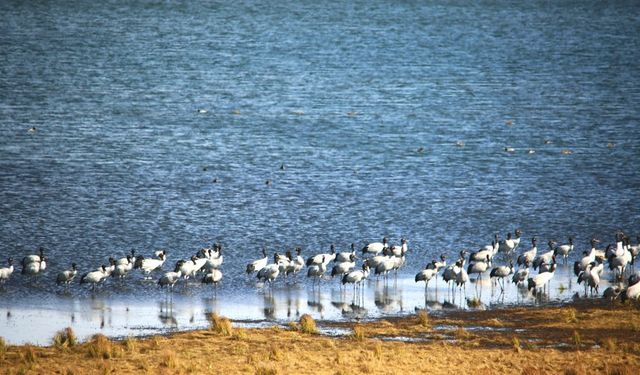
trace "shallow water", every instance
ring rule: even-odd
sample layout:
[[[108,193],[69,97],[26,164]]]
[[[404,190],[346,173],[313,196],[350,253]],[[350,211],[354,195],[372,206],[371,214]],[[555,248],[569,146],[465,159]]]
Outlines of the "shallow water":
[[[113,291],[117,286],[109,282],[99,288],[88,297],[74,290],[75,286],[66,290],[60,289],[51,299],[51,303],[44,302],[37,296],[0,304],[0,332],[9,343],[29,343],[47,345],[58,330],[70,325],[82,341],[98,332],[114,337],[141,336],[208,327],[206,314],[212,312],[232,318],[235,325],[247,328],[284,325],[290,321],[298,321],[302,314],[310,314],[319,321],[350,321],[409,315],[420,309],[443,313],[452,309],[472,309],[503,308],[516,305],[537,306],[567,302],[577,298],[595,298],[577,284],[569,267],[559,267],[546,292],[535,296],[525,289],[507,282],[504,293],[489,280],[486,273],[481,281],[468,284],[466,291],[455,290],[452,294],[440,279],[437,287],[433,279],[425,294],[423,283],[417,284],[411,279],[400,276],[396,279],[392,276],[388,281],[372,279],[367,282],[362,295],[354,294],[350,287],[340,288],[336,280],[324,280],[320,286],[314,287],[295,280],[277,283],[273,288],[248,285],[244,293],[236,294],[222,286],[216,294],[210,287],[204,287],[198,283],[178,284],[173,293],[165,292],[162,296],[139,298]],[[322,333],[331,335],[344,334],[333,329]],[[601,291],[608,285],[607,280],[602,280]],[[471,304],[467,301],[477,299],[481,304]]]
[[[616,228],[639,234],[640,103],[640,38],[637,2],[472,2],[446,1],[414,2],[361,1],[351,2],[203,2],[33,2],[4,1],[0,3],[0,237],[0,258],[21,258],[43,245],[49,256],[49,271],[34,280],[17,273],[0,289],[0,334],[12,342],[45,342],[75,316],[75,327],[82,336],[101,331],[116,335],[136,334],[133,328],[166,329],[158,317],[165,293],[136,275],[124,285],[106,284],[95,293],[73,284],[67,293],[53,285],[55,274],[75,261],[83,273],[133,249],[146,256],[161,247],[170,251],[166,268],[216,240],[225,248],[224,282],[212,307],[212,291],[199,286],[178,289],[172,298],[179,329],[206,324],[203,312],[216,308],[233,319],[286,319],[288,311],[313,311],[315,318],[340,318],[343,308],[333,286],[311,294],[305,281],[290,290],[276,287],[271,298],[244,276],[244,265],[259,256],[259,247],[281,251],[302,245],[305,256],[327,250],[331,242],[342,250],[387,236],[396,244],[402,236],[411,240],[407,266],[399,274],[397,288],[377,293],[383,303],[375,304],[375,285],[366,288],[365,313],[357,309],[352,317],[400,313],[424,305],[424,290],[412,283],[413,275],[432,259],[446,252],[451,260],[462,247],[474,250],[518,227],[524,230],[523,250],[533,234],[544,244],[551,237],[563,242],[572,234],[576,239],[575,261],[593,236],[609,243]],[[32,317],[44,316],[48,317],[38,337],[17,337],[14,332],[27,332]],[[81,318],[103,313],[90,307],[97,301],[116,312],[110,326],[100,318]],[[505,294],[506,304],[519,298],[512,287]],[[492,307],[487,287],[481,300]]]

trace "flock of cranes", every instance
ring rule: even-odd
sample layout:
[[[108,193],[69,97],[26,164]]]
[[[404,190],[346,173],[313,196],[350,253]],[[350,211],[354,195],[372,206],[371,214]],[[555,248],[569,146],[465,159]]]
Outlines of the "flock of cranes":
[[[466,285],[475,274],[476,293],[480,281],[487,273],[493,285],[498,285],[503,293],[505,289],[505,279],[509,279],[519,287],[528,289],[535,295],[546,288],[555,273],[559,259],[566,264],[570,255],[574,250],[574,240],[571,236],[566,244],[559,244],[552,240],[547,241],[548,249],[544,252],[538,251],[538,241],[536,237],[531,238],[531,247],[523,251],[519,251],[522,234],[521,230],[516,230],[513,237],[510,232],[503,241],[496,234],[492,243],[472,252],[461,250],[455,262],[448,264],[445,254],[426,264],[425,268],[415,275],[415,282],[424,282],[426,294],[431,280],[441,278],[448,286],[447,290],[454,294],[456,287],[466,295]],[[255,276],[259,283],[271,287],[278,279],[291,279],[306,269],[306,275],[311,281],[313,289],[329,276],[340,280],[341,285],[352,284],[354,297],[367,279],[374,276],[388,282],[389,274],[396,274],[405,265],[409,242],[403,237],[399,245],[391,245],[385,236],[381,242],[369,243],[357,251],[354,243],[348,251],[338,253],[332,244],[329,252],[316,254],[304,260],[301,247],[295,248],[295,256],[289,251],[268,256],[266,249],[262,248],[262,257],[246,265],[246,274]],[[586,295],[588,287],[591,294],[599,294],[599,287],[606,264],[611,272],[614,284],[602,294],[608,298],[634,299],[640,297],[640,273],[635,273],[634,263],[639,251],[639,244],[632,245],[629,237],[618,231],[615,235],[615,244],[610,244],[604,249],[597,249],[599,242],[596,238],[590,241],[591,248],[583,253],[581,258],[575,262],[573,268],[579,284],[584,283]],[[222,279],[223,249],[219,243],[199,250],[189,258],[178,260],[172,271],[162,273],[157,280],[157,285],[171,289],[178,281],[196,278],[205,284],[213,284],[216,288]],[[160,271],[167,260],[167,252],[163,250],[156,251],[151,257],[138,256],[133,249],[130,254],[118,259],[109,258],[109,262],[81,275],[79,279],[80,284],[90,284],[92,289],[110,277],[119,280],[125,279],[132,270],[139,270],[145,279],[152,279],[152,274]],[[21,262],[21,274],[36,275],[47,269],[47,257],[41,247],[38,254],[24,256]],[[78,274],[77,264],[72,263],[70,268],[57,273],[55,280],[57,284],[70,285]],[[13,259],[9,258],[7,267],[0,268],[0,284],[7,282],[14,270]],[[361,266],[357,266],[359,252],[363,258]],[[504,264],[494,265],[501,258]]]

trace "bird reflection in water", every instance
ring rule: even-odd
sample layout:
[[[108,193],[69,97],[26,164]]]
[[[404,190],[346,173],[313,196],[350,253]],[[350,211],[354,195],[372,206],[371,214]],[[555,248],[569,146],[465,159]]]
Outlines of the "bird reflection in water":
[[[387,313],[402,312],[404,311],[403,306],[402,289],[398,287],[397,283],[393,283],[390,285],[385,282],[380,282],[375,280],[374,301],[377,308],[383,312]]]
[[[321,318],[324,318],[324,314],[325,308],[322,301],[323,297],[320,288],[313,288],[310,290],[308,290],[307,305],[313,310],[317,311],[320,315]]]
[[[358,320],[365,318],[368,314],[368,310],[364,306],[363,298],[355,298],[355,295],[353,301],[347,302],[346,293],[345,295],[344,289],[338,290],[332,289],[332,300],[331,302],[332,306],[339,310],[344,318]],[[360,294],[358,291],[357,293],[359,296]],[[357,299],[358,303],[355,303]]]
[[[172,296],[169,296],[159,303],[159,312],[158,317],[161,323],[165,326],[171,328],[176,328],[178,325],[173,309],[174,305]]]
[[[275,312],[276,314],[276,301],[272,290],[269,288],[263,295],[263,312],[265,319],[270,320],[274,320],[276,317]]]

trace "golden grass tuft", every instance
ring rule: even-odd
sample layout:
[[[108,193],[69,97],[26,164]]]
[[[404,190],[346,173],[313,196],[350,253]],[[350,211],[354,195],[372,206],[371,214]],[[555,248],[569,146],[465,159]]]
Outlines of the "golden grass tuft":
[[[22,349],[20,353],[20,358],[22,363],[28,366],[35,364],[37,361],[37,355],[35,350],[33,346],[29,344],[27,344],[22,347]]]
[[[281,350],[279,349],[275,346],[271,346],[269,350],[268,356],[269,360],[273,361],[278,362],[282,361],[285,357],[285,353]]]
[[[581,336],[578,331],[575,331],[573,332],[572,341],[575,346],[576,350],[580,350],[581,345],[582,343]]]
[[[604,349],[610,352],[615,352],[618,350],[618,346],[615,339],[610,337],[605,339],[604,339],[601,345]]]
[[[578,368],[573,367],[569,368],[566,368],[564,371],[564,375],[586,375],[585,371],[581,368]]]
[[[117,356],[117,351],[112,342],[104,335],[100,334],[95,334],[91,339],[86,345],[87,349],[87,354],[92,358],[98,358],[109,359]]]
[[[227,318],[219,316],[216,312],[207,314],[207,318],[210,324],[210,330],[222,335],[229,336],[233,335],[234,330],[233,329],[231,321]]]
[[[160,365],[171,369],[176,369],[178,366],[178,359],[175,352],[171,350],[167,350],[162,353],[160,361]]]
[[[420,310],[416,313],[417,323],[417,324],[421,326],[426,328],[430,328],[431,326],[429,314],[424,310]]]
[[[497,318],[492,318],[487,321],[488,324],[494,327],[504,327],[504,323],[502,321]]]
[[[375,358],[379,360],[382,359],[383,349],[382,350],[382,345],[380,341],[376,341],[375,345],[373,349],[373,354]]]
[[[278,373],[277,369],[276,369],[272,367],[264,367],[262,366],[255,369],[255,375],[277,375]]]
[[[129,353],[135,353],[137,345],[136,344],[137,340],[134,337],[128,336],[122,343],[125,350]]]
[[[59,331],[54,335],[53,340],[53,346],[58,349],[65,350],[74,347],[77,343],[77,338],[72,328],[68,327],[63,330]]]
[[[513,346],[516,352],[520,353],[521,351],[521,343],[518,337],[514,336],[513,335],[512,342]]]
[[[564,310],[565,323],[569,324],[578,323],[577,312],[575,308],[569,308]]]
[[[0,360],[3,360],[6,352],[7,348],[5,340],[1,337],[0,338]]]
[[[614,365],[609,365],[607,362],[605,365],[605,373],[609,375],[633,375],[637,374],[637,369],[632,367],[632,366],[620,364]]]
[[[299,325],[300,329],[300,332],[311,334],[315,334],[318,332],[315,320],[308,314],[303,314],[300,319]]]
[[[363,341],[366,337],[366,331],[365,327],[359,324],[355,324],[353,327],[353,333],[349,336],[353,339],[359,341]]]
[[[455,335],[456,339],[466,339],[471,337],[472,336],[464,327],[460,326],[454,331],[454,337]]]
[[[248,335],[247,336],[247,331],[244,329],[234,329],[232,335],[231,334],[232,339],[239,341],[242,341],[247,339]]]

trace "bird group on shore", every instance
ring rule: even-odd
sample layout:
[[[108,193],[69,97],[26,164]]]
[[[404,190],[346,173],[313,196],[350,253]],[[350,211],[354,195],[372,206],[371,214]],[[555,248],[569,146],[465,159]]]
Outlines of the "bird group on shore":
[[[559,244],[554,240],[548,240],[546,252],[538,252],[538,240],[535,236],[531,238],[529,247],[520,252],[522,231],[518,229],[503,240],[496,234],[491,242],[475,251],[461,250],[456,260],[449,265],[445,254],[427,263],[425,267],[415,275],[414,282],[425,282],[425,294],[432,279],[442,278],[451,294],[457,289],[466,295],[466,284],[474,279],[476,291],[487,274],[493,288],[497,286],[502,293],[505,289],[505,279],[510,279],[518,287],[530,291],[534,296],[546,290],[555,273],[560,259],[566,265],[570,256],[574,251],[574,238],[570,236],[565,244]],[[286,284],[295,278],[306,266],[306,277],[311,280],[312,288],[316,288],[323,280],[338,279],[340,288],[351,283],[354,295],[371,276],[388,282],[390,276],[407,264],[408,240],[402,237],[399,244],[393,246],[385,236],[381,242],[371,242],[360,248],[353,242],[348,251],[338,252],[334,244],[330,245],[328,252],[321,252],[303,259],[301,247],[297,247],[291,251],[275,252],[270,258],[265,247],[259,250],[262,256],[246,265],[246,275],[254,275],[259,284],[271,286],[282,278]],[[222,244],[214,244],[209,247],[203,247],[188,258],[177,260],[171,272],[161,271],[168,257],[167,250],[158,250],[149,256],[138,255],[134,250],[119,259],[109,258],[108,262],[82,274],[79,279],[80,284],[90,284],[92,290],[110,277],[121,282],[134,270],[139,270],[144,279],[153,279],[154,274],[162,272],[157,281],[157,285],[171,289],[181,280],[197,279],[204,284],[212,284],[216,289],[223,277],[221,268],[224,260]],[[634,299],[640,297],[640,274],[635,273],[634,264],[639,251],[639,244],[632,245],[629,236],[617,231],[614,242],[603,249],[596,248],[601,241],[594,239],[590,240],[590,249],[583,252],[582,257],[572,265],[578,284],[584,283],[585,294],[598,295],[606,264],[611,273],[613,285],[602,294],[606,298]],[[44,248],[40,247],[37,254],[24,256],[20,263],[22,275],[35,276],[47,269],[47,259]],[[55,284],[68,287],[78,275],[78,265],[73,261],[69,268],[56,273]],[[0,268],[0,284],[4,284],[14,272],[14,259],[8,258],[6,267]],[[363,259],[358,267],[359,255]]]
[[[525,288],[535,296],[542,292],[547,292],[549,282],[554,277],[557,266],[557,260],[562,259],[562,264],[567,264],[569,256],[574,250],[574,237],[569,237],[566,244],[559,244],[554,240],[549,240],[547,252],[538,252],[537,237],[531,237],[531,247],[518,253],[522,231],[516,230],[514,239],[509,233],[506,240],[500,241],[497,234],[491,243],[474,252],[460,251],[458,260],[447,267],[445,254],[441,256],[441,261],[434,260],[427,264],[423,270],[416,274],[415,282],[425,282],[425,291],[427,291],[430,279],[437,278],[442,269],[441,276],[449,286],[448,291],[455,292],[454,287],[466,290],[466,283],[470,280],[470,276],[475,274],[476,290],[483,276],[488,273],[493,286],[498,285],[503,293],[505,288],[504,279],[510,277],[513,284],[519,287]],[[603,250],[597,249],[598,239],[590,240],[591,249],[583,252],[583,257],[574,263],[574,271],[578,284],[585,283],[585,296],[589,287],[591,295],[598,295],[600,281],[602,280],[605,261],[612,275],[612,281],[615,285],[602,294],[606,298],[636,299],[640,294],[640,286],[636,286],[640,278],[640,274],[634,272],[634,264],[639,251],[639,244],[632,245],[629,237],[620,231],[615,233],[615,244],[610,244]],[[504,265],[493,265],[499,253],[503,253]],[[514,269],[514,258],[518,267]],[[636,239],[640,245],[640,236]]]

